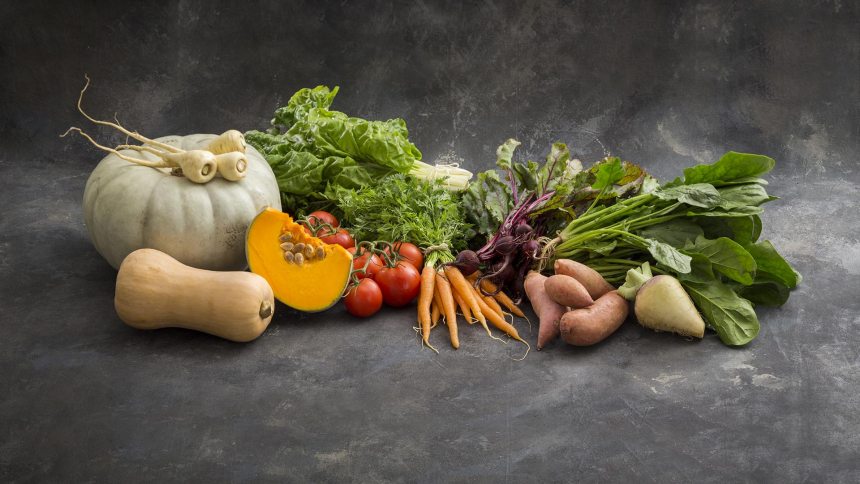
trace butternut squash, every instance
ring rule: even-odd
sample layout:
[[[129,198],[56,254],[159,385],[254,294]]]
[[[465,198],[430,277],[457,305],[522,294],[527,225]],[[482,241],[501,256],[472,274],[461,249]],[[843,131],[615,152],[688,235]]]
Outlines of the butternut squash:
[[[289,215],[267,206],[252,222],[248,230],[246,240],[246,252],[250,270],[264,278],[271,286],[277,299],[290,307],[307,312],[321,311],[329,308],[341,298],[348,283],[353,264],[351,254],[339,245],[329,245],[310,235],[303,226],[295,223]]]
[[[139,249],[128,255],[121,264],[117,278],[115,300],[115,308],[121,320],[129,326],[140,329],[153,329],[169,327],[178,327],[200,331],[234,341],[243,342],[254,340],[266,329],[274,314],[274,294],[268,283],[261,276],[247,272],[220,272],[197,269],[184,265],[168,255],[154,249]]]

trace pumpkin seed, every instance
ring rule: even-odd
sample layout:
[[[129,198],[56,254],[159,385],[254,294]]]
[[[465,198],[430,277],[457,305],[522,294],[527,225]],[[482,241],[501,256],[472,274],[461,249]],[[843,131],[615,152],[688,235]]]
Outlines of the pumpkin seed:
[[[292,238],[292,234],[288,232],[289,233],[285,233],[279,236],[279,241],[283,243],[285,242],[289,242]]]
[[[305,244],[303,243],[298,243],[294,245],[292,250],[296,253],[302,253],[305,247]]]
[[[313,258],[315,253],[314,247],[310,246],[312,245],[307,245],[304,250],[304,252],[305,258],[309,260]]]
[[[304,258],[302,254],[300,253],[296,253],[294,256],[294,262],[299,266],[303,266]]]
[[[284,258],[286,262],[291,263],[295,262],[294,261],[294,254],[291,252],[285,252],[284,254]]]
[[[324,259],[326,255],[325,248],[321,246],[316,248],[316,254],[319,259]]]
[[[292,250],[294,246],[295,245],[289,242],[284,242],[286,243],[282,243],[280,246],[281,249],[288,252]]]

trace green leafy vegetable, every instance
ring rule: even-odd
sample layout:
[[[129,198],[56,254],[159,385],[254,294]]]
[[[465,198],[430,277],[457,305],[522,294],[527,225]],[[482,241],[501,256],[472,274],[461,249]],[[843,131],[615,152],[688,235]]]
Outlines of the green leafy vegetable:
[[[728,286],[718,281],[702,282],[682,281],[683,286],[710,325],[714,328],[722,341],[728,345],[743,345],[755,338],[759,331],[760,325],[752,305],[749,301],[741,297]]]
[[[459,202],[459,194],[445,188],[442,181],[419,180],[413,176],[398,174],[386,178],[379,184],[356,190],[339,190],[336,195],[337,202],[344,214],[342,220],[352,228],[352,232],[358,241],[406,241],[423,248],[437,247],[425,255],[425,263],[435,267],[437,262],[446,262],[454,260],[452,252],[465,248],[465,233],[469,226],[465,219],[463,209]],[[448,248],[438,248],[443,245]]]

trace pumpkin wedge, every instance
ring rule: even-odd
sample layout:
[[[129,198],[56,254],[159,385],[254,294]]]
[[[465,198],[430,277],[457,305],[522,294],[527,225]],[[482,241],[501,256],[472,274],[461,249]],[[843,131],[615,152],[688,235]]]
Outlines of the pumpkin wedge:
[[[277,299],[290,307],[307,312],[315,312],[327,309],[336,303],[342,296],[348,283],[352,265],[352,255],[339,245],[329,245],[310,235],[286,213],[267,206],[252,222],[247,231],[246,244],[246,253],[251,272],[261,276],[268,281]]]

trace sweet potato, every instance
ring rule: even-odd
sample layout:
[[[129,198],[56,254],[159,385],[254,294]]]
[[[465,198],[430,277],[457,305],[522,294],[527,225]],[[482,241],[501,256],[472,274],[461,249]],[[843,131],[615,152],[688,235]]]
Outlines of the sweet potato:
[[[583,308],[592,305],[594,301],[582,284],[572,277],[564,275],[554,275],[547,278],[544,285],[546,292],[551,299],[562,306],[569,306],[575,308]]]
[[[567,275],[577,280],[587,291],[593,300],[595,300],[614,289],[598,272],[585,265],[575,261],[564,259],[559,259],[555,261],[554,268],[556,274]]]
[[[539,350],[547,343],[557,337],[559,333],[558,323],[565,312],[565,307],[552,300],[547,293],[545,286],[546,277],[532,270],[527,276],[524,283],[525,290],[535,312],[538,316],[540,321],[537,348]]]
[[[595,344],[603,340],[619,328],[628,315],[628,301],[614,290],[602,296],[592,305],[586,308],[573,310],[563,315],[560,322],[560,331],[563,339],[570,344],[580,346],[586,346]]]

